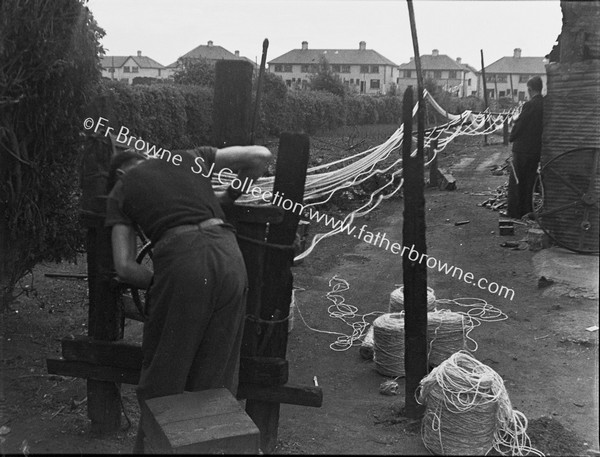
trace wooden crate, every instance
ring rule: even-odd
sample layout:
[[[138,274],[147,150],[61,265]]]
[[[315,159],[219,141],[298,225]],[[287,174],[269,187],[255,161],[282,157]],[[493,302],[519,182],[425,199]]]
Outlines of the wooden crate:
[[[258,428],[245,412],[232,394],[224,388],[190,392],[147,400],[142,403],[142,420],[146,441],[146,448],[149,453],[189,454],[258,454],[260,437]]]

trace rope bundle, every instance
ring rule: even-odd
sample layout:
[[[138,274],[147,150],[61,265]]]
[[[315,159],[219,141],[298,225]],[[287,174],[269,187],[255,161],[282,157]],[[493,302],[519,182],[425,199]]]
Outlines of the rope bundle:
[[[397,313],[404,310],[404,297],[403,293],[404,287],[402,284],[400,287],[394,290],[390,293],[389,308],[389,313]],[[427,308],[428,312],[435,310],[436,304],[436,299],[433,288],[427,287]]]
[[[401,377],[405,376],[404,357],[405,338],[404,325],[404,313],[392,313],[379,316],[373,323],[374,334],[373,357],[377,371],[381,374],[387,376]]]
[[[493,448],[504,455],[508,450],[514,455],[523,455],[523,452],[544,455],[530,447],[530,440],[526,433],[527,419],[522,413],[513,409],[502,379],[494,370],[478,361],[467,353],[460,350],[442,363],[420,382],[418,402],[427,406],[422,422],[422,442],[431,453],[445,455],[485,455]]]
[[[465,320],[463,315],[446,310],[441,310],[428,313],[428,321],[427,332],[429,344],[428,358],[429,364],[435,366],[439,365],[453,354],[458,351],[466,349],[466,343]]]

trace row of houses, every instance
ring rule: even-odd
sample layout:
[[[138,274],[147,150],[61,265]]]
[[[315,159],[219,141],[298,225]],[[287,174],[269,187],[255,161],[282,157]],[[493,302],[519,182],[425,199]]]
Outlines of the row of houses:
[[[409,62],[398,65],[374,50],[366,48],[366,41],[361,41],[357,49],[309,49],[307,41],[302,41],[300,49],[294,49],[268,62],[268,71],[280,76],[290,89],[302,90],[306,88],[312,75],[325,58],[331,69],[350,90],[358,94],[373,95],[387,94],[393,91],[401,93],[409,86],[415,87],[417,83],[416,65],[412,57]],[[545,57],[522,57],[520,48],[515,48],[512,56],[503,57],[485,67],[483,72],[477,70],[458,57],[454,59],[434,49],[432,53],[421,56],[421,65],[425,78],[431,81],[441,89],[460,97],[473,96],[483,97],[484,85],[489,99],[508,97],[521,101],[527,98],[526,81],[534,75],[540,76],[546,85]],[[182,56],[170,65],[164,66],[138,51],[136,56],[103,56],[102,61],[103,76],[131,83],[135,77],[172,78],[177,69],[195,60],[202,58],[212,62],[223,59],[240,59],[249,61],[256,66],[255,62],[240,55],[238,50],[232,53],[208,40],[207,45],[200,45]],[[485,86],[482,80],[485,72]]]

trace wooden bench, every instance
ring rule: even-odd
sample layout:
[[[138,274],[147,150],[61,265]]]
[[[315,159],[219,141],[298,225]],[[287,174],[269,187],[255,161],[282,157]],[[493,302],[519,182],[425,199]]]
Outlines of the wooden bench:
[[[258,454],[260,439],[259,429],[245,412],[232,394],[226,388],[221,388],[161,397],[143,401],[141,411],[143,428],[145,435],[145,449],[147,453],[190,454]]]

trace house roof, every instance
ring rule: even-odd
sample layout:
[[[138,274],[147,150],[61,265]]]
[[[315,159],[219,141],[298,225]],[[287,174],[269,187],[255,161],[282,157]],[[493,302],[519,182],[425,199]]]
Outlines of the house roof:
[[[424,70],[448,70],[470,71],[475,71],[471,69],[468,70],[466,64],[460,64],[448,56],[443,54],[430,54],[420,56],[421,62],[421,68]],[[399,65],[400,70],[416,70],[416,64],[414,60],[411,60],[410,62]]]
[[[469,64],[462,64],[462,65],[466,70],[475,74],[477,74],[480,72]]]
[[[325,57],[330,64],[360,64],[387,65],[395,66],[397,65],[374,50],[364,49],[294,49],[268,62],[269,65],[276,64],[314,64],[319,63],[321,57]]]
[[[242,59],[242,57],[237,56],[229,51],[222,47],[217,45],[213,45],[210,41],[208,45],[200,45],[180,57],[179,59],[194,59],[203,58],[209,60],[223,60],[221,59],[235,60]]]
[[[528,74],[546,74],[544,57],[518,57],[510,56],[508,57],[503,57],[491,64],[485,67],[485,73]]]
[[[160,69],[165,68],[163,65],[152,59],[150,57],[137,55],[133,56],[102,56],[101,61],[102,68],[119,68],[123,66],[130,58],[141,68],[158,68]]]

